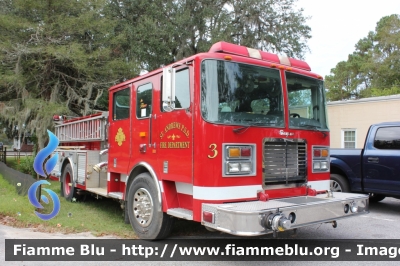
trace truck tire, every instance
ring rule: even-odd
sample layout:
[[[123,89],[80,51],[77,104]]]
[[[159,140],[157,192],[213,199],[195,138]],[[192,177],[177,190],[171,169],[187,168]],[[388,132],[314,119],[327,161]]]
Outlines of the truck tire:
[[[342,176],[338,174],[331,174],[330,177],[331,178],[330,183],[330,188],[332,192],[350,192],[349,185],[346,179]]]
[[[135,178],[129,187],[127,204],[129,220],[133,229],[139,238],[153,240],[166,238],[171,232],[174,220],[173,218],[162,211],[161,203],[158,199],[156,185],[151,177],[148,173],[142,173]]]
[[[369,201],[372,202],[379,202],[386,198],[386,196],[380,194],[370,193],[369,194]]]
[[[73,175],[72,168],[70,164],[67,164],[64,169],[61,178],[61,195],[68,200],[72,200],[75,194],[75,188],[73,179]]]

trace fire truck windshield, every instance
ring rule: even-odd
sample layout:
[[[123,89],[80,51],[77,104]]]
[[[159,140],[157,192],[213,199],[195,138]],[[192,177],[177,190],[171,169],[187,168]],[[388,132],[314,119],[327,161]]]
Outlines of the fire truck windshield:
[[[275,68],[268,68],[228,61],[210,60],[203,60],[201,71],[201,100],[202,114],[205,120],[215,123],[250,126],[284,127],[284,110],[281,78],[279,70]],[[323,81],[286,71],[286,76],[289,107],[289,127],[308,130],[327,130]]]
[[[282,87],[279,70],[227,61],[213,60],[204,60],[202,64],[201,88],[202,114],[205,120],[216,123],[230,124],[235,125],[246,125],[280,127],[284,127],[284,115]]]
[[[310,129],[326,131],[328,130],[325,110],[326,105],[324,91],[323,81],[305,76],[289,72],[286,72],[286,80],[288,93],[289,111],[290,112],[289,119],[289,127],[293,128]]]

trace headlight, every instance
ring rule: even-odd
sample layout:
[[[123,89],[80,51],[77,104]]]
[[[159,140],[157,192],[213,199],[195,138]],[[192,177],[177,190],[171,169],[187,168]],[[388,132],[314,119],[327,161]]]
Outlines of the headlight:
[[[243,172],[251,172],[252,168],[251,170],[251,163],[249,162],[243,162],[241,163],[240,164],[240,171]]]
[[[239,163],[229,163],[227,164],[228,172],[231,173],[238,173],[240,172],[239,167]]]
[[[313,146],[312,148],[312,152],[313,172],[328,172],[329,170],[329,147],[317,146]]]

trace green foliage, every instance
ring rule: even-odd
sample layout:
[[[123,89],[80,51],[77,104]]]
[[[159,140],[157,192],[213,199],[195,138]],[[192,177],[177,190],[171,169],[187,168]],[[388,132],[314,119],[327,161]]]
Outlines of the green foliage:
[[[400,15],[385,16],[378,22],[374,32],[370,32],[367,37],[360,40],[356,45],[356,50],[349,56],[347,61],[343,61],[338,63],[335,68],[331,70],[332,74],[326,77],[326,86],[328,90],[327,97],[330,101],[338,100],[390,95],[400,93]]]
[[[302,9],[296,10],[294,3],[298,0],[184,0],[180,1],[142,0],[5,0],[0,2],[0,120],[7,125],[7,134],[12,137],[28,132],[36,135],[41,149],[47,138],[46,129],[52,129],[52,118],[54,114],[70,116],[86,115],[101,110],[108,110],[108,96],[107,89],[114,84],[138,75],[141,70],[151,70],[197,53],[207,51],[214,42],[227,41],[259,49],[285,53],[290,56],[302,58],[308,48],[306,43],[310,37],[310,28],[305,24],[307,19],[302,14]]]
[[[37,135],[41,147],[47,138],[46,129],[52,129],[52,114],[68,115],[84,115],[92,113],[96,109],[107,110],[108,102],[104,95],[108,88],[115,83],[138,73],[138,69],[133,62],[127,62],[124,56],[115,53],[116,46],[114,42],[116,21],[108,17],[104,12],[108,0],[74,0],[70,1],[56,0],[11,0],[0,3],[0,62],[0,74],[2,78],[0,82],[0,98],[3,103],[0,106],[0,120],[5,121],[11,129],[18,128]]]
[[[129,59],[136,58],[143,69],[150,70],[200,52],[207,51],[214,42],[225,41],[274,52],[281,52],[293,57],[302,58],[307,49],[306,42],[310,37],[310,28],[305,24],[307,19],[302,14],[302,9],[298,10],[294,9],[294,0],[237,0],[233,1],[221,0],[184,0],[180,1],[140,0],[133,1],[129,0],[112,0],[108,7],[111,15],[120,21],[114,31],[125,38],[118,39],[120,51]]]
[[[23,173],[31,175],[36,178],[36,174],[33,167],[34,159],[34,157],[32,156],[24,156],[26,157],[21,157],[21,158],[16,161],[18,161],[17,170]]]

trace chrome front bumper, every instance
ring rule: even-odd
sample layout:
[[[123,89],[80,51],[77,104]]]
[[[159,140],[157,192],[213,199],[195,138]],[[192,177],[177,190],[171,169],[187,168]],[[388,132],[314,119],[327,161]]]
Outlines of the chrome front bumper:
[[[202,203],[202,224],[207,227],[235,235],[246,236],[251,236],[267,234],[276,231],[283,231],[315,224],[330,222],[357,215],[369,213],[369,204],[368,195],[336,192],[332,197],[328,197],[326,193],[315,196],[305,196],[270,200],[265,202],[261,201],[242,202],[238,203],[210,204]],[[203,219],[208,216],[207,221]]]

